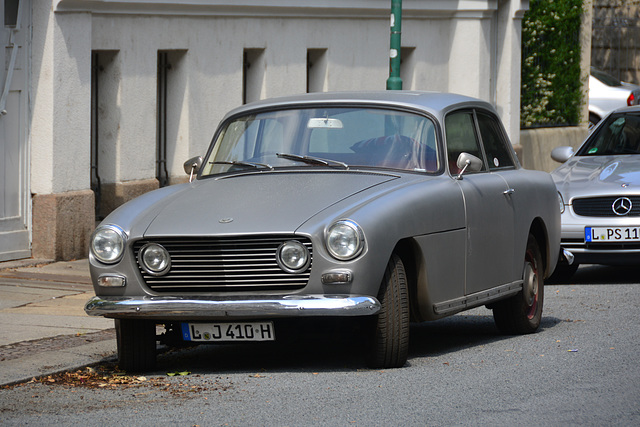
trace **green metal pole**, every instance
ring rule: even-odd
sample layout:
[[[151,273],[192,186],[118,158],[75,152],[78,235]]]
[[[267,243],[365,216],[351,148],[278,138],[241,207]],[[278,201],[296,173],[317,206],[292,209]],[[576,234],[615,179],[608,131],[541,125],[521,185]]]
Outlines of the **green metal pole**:
[[[401,31],[402,9],[402,0],[391,0],[391,15],[390,54],[390,64],[389,77],[387,81],[387,90],[402,90],[402,80],[400,76],[401,52]]]

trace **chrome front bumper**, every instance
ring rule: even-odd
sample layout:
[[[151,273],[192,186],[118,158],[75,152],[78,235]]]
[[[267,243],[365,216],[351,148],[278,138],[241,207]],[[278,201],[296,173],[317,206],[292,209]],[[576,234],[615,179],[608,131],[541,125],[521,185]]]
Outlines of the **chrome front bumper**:
[[[102,297],[96,296],[89,300],[85,306],[85,311],[88,315],[112,318],[144,318],[164,320],[213,320],[233,317],[246,318],[308,317],[313,316],[359,316],[376,314],[380,309],[380,302],[373,297],[344,295],[309,295],[297,297],[293,296],[245,299],[223,299],[217,300],[210,297]]]

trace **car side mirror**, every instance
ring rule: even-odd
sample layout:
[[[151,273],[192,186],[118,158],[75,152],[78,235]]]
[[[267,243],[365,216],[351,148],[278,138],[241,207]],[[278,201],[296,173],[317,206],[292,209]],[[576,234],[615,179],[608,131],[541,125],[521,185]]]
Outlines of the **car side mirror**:
[[[471,154],[465,152],[461,152],[457,160],[456,165],[460,171],[456,178],[457,179],[462,179],[462,175],[467,171],[472,172],[477,172],[482,170],[483,164],[481,159]]]
[[[561,163],[565,162],[574,155],[574,151],[572,147],[568,146],[560,146],[562,147],[557,147],[552,150],[551,154],[551,158],[555,161]]]
[[[203,161],[202,157],[196,156],[186,161],[183,166],[186,173],[190,175],[189,182],[193,180],[194,175],[196,175],[200,169],[202,165]]]

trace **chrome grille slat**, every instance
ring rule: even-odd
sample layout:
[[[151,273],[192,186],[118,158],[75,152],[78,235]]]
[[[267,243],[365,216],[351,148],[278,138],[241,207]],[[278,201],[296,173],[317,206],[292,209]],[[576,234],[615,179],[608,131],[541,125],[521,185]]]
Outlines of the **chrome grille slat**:
[[[164,277],[160,277],[162,282],[166,282],[172,279],[191,280],[227,280],[244,278],[248,280],[298,280],[294,277],[292,278],[284,277],[280,274],[271,274],[271,278],[262,274],[260,278],[256,278],[256,274],[245,274],[248,272],[236,272],[221,274],[212,274],[214,272],[209,272],[210,274],[184,274],[184,272],[179,272],[175,274],[171,274],[171,279],[165,279]],[[151,275],[147,282],[159,279]]]
[[[151,280],[147,283],[150,284],[157,285],[158,287],[167,286],[171,285],[171,286],[188,284],[188,286],[211,286],[210,282],[206,281],[181,281],[179,280],[158,282]],[[264,285],[268,281],[260,280],[226,280],[224,285],[218,285],[224,288],[234,286],[260,286]],[[280,283],[288,285],[295,285],[295,281],[288,283],[281,280],[277,280],[276,283]]]
[[[285,273],[276,262],[276,250],[284,241],[297,240],[308,248],[313,260],[312,245],[310,239],[300,236],[259,236],[261,237],[219,238],[158,238],[141,240],[134,243],[133,248],[136,261],[141,247],[150,242],[161,244],[170,252],[172,265],[170,270],[165,276],[154,276],[147,273],[138,265],[141,274],[147,286],[158,292],[176,292],[180,293],[199,292],[249,291],[268,290],[290,290],[303,288],[308,282],[311,266],[305,272],[298,274]]]
[[[209,262],[207,263],[181,264],[172,264],[172,270],[178,271],[187,269],[200,270],[204,270],[209,269],[217,271],[229,269],[234,270],[238,268],[253,269],[251,270],[260,269],[277,269],[278,267],[266,262],[259,263],[249,262],[244,263],[240,262]]]

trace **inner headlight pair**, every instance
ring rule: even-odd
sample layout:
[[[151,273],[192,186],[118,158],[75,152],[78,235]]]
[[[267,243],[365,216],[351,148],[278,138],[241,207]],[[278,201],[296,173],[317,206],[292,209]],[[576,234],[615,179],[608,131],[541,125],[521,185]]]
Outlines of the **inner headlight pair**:
[[[303,244],[297,241],[287,241],[280,245],[276,253],[276,259],[280,268],[286,272],[294,274],[302,273],[309,267],[311,260],[309,251]]]
[[[171,260],[170,255],[166,249],[162,245],[155,243],[146,243],[140,250],[138,256],[139,263],[145,271],[152,275],[157,276],[167,273],[171,267]]]

